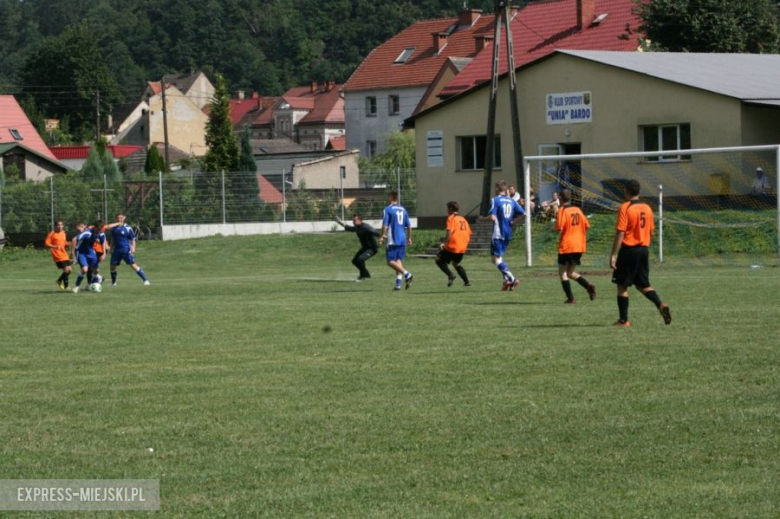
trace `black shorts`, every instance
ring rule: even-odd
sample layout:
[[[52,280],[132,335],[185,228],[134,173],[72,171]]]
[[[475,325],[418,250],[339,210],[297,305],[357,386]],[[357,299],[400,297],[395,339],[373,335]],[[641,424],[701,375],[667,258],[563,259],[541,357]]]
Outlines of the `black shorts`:
[[[462,260],[464,253],[455,253],[445,250],[440,250],[437,255],[437,258],[441,261],[448,264],[448,263],[453,262],[458,265]]]
[[[567,253],[565,254],[558,254],[558,264],[563,266],[570,265],[579,266],[581,263],[581,259],[582,253]]]
[[[635,285],[637,288],[642,289],[650,286],[649,275],[649,252],[648,248],[643,246],[631,247],[622,246],[618,254],[616,268],[613,273],[612,282],[620,286],[630,286]]]
[[[59,269],[63,269],[66,267],[71,265],[71,264],[70,260],[66,260],[62,261],[59,261],[55,262],[55,264]]]

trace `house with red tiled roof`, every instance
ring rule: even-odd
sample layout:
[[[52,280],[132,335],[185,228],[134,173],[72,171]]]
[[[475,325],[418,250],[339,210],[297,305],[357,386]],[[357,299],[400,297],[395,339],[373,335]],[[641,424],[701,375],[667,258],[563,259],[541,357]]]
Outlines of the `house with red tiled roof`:
[[[58,160],[71,169],[79,171],[87,159],[93,146],[79,145],[77,146],[53,146],[49,148],[52,153]],[[143,149],[143,146],[129,145],[107,145],[106,148],[117,162]]]
[[[13,95],[0,95],[0,159],[3,170],[7,172],[8,168],[18,169],[21,180],[41,181],[55,174],[67,171],[67,166],[61,163],[50,151],[37,131],[16,100]]]
[[[633,11],[636,3],[631,0],[549,0],[542,2],[532,2],[513,14],[511,22],[515,66],[519,67],[546,55],[557,49],[578,50],[635,51],[639,48],[637,29],[639,21]],[[491,79],[493,46],[491,38],[482,51],[440,91],[439,97],[444,99],[466,91]],[[500,51],[500,73],[507,72],[506,45],[505,35],[502,31],[502,47]]]
[[[346,121],[347,149],[361,149],[361,155],[368,157],[383,151],[388,134],[400,130],[403,120],[415,113],[423,100],[427,102],[436,98],[429,95],[430,86],[443,78],[449,79],[464,63],[451,60],[474,58],[492,35],[494,16],[475,9],[462,8],[457,17],[429,20],[417,22],[373,50],[355,71],[343,87]]]
[[[253,92],[249,98],[245,97],[245,91],[239,90],[235,98],[230,100],[230,117],[235,133],[241,133],[247,125],[251,125],[261,112],[271,107],[280,99],[276,97],[262,97],[257,92]],[[209,113],[208,107],[204,108],[205,113]]]
[[[326,146],[325,150],[334,150],[339,151],[346,150],[346,135],[331,138]]]
[[[313,83],[307,86],[291,88],[269,108],[260,111],[252,122],[252,136],[256,139],[289,139],[310,150],[323,150],[331,138],[344,135],[345,128],[344,100],[341,94],[341,86],[330,80],[323,84]]]

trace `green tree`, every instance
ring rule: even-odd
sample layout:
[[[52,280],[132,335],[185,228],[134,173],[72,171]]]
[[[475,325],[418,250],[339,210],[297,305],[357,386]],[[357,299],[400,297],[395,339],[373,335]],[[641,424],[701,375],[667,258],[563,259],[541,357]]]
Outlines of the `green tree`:
[[[117,84],[110,72],[97,43],[87,25],[81,23],[66,28],[60,36],[47,38],[29,55],[21,72],[25,92],[36,96],[38,105],[42,112],[57,118],[69,116],[72,125],[83,138],[94,134],[95,124],[95,107],[99,95],[101,112],[108,115],[110,107],[122,98]]]
[[[210,105],[210,113],[206,128],[206,144],[209,149],[205,157],[204,167],[210,172],[229,171],[237,171],[239,151],[230,116],[230,92],[226,82],[221,74],[217,74],[214,97]]]
[[[259,196],[259,187],[257,179],[257,165],[253,156],[250,137],[252,132],[247,124],[241,138],[238,171],[231,175],[231,221],[258,221],[261,217],[263,204]]]
[[[204,170],[197,178],[196,188],[199,196],[206,201],[203,217],[211,217],[221,212],[221,201],[223,187],[227,198],[231,198],[225,202],[232,206],[232,178],[229,172],[235,172],[238,168],[238,146],[230,117],[230,95],[227,84],[222,75],[217,74],[215,80],[215,92],[210,107],[209,120],[206,126],[206,144],[209,149],[203,160]],[[224,187],[222,181],[224,172]]]
[[[166,164],[156,145],[152,144],[148,149],[144,168],[144,172],[148,175],[155,175],[160,172],[167,172]]]
[[[108,181],[116,181],[121,179],[121,175],[118,167],[111,153],[107,148],[107,144],[105,140],[101,138],[92,148],[81,170],[82,179],[86,182],[92,182],[103,181],[104,175]]]
[[[395,131],[387,135],[387,143],[385,151],[375,155],[369,159],[362,159],[361,168],[374,169],[383,169],[387,170],[399,168],[404,169],[414,169],[416,162],[415,134],[413,130],[403,132]]]
[[[637,0],[636,14],[643,20],[640,29],[651,43],[651,49],[676,52],[768,53],[780,52],[780,7],[774,0],[744,0],[740,2],[726,2],[722,0],[653,0],[649,2]]]

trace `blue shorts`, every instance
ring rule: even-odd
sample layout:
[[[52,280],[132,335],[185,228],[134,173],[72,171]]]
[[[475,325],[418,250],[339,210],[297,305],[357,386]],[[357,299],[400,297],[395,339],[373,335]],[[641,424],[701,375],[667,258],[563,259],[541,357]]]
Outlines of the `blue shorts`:
[[[78,263],[81,267],[96,268],[98,265],[98,259],[97,255],[93,252],[94,253],[88,254],[78,253],[77,258]]]
[[[500,257],[504,255],[509,246],[509,239],[491,239],[491,255],[494,257]]]
[[[126,264],[131,265],[135,263],[134,257],[132,253],[128,251],[124,252],[112,252],[110,261],[110,265],[114,266],[119,265],[123,260]]]
[[[391,261],[402,260],[405,258],[405,245],[388,245],[386,251],[386,257],[387,261]]]

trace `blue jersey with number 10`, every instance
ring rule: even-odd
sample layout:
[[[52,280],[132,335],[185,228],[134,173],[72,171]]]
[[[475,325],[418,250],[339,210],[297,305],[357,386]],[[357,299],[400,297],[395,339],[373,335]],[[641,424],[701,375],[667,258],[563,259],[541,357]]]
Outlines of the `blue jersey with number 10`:
[[[388,228],[388,246],[399,245],[406,245],[406,237],[405,228],[411,227],[408,215],[407,210],[396,203],[386,207],[384,211],[383,221],[383,225]]]
[[[512,232],[511,223],[517,217],[525,214],[524,210],[515,200],[508,196],[504,195],[500,195],[491,199],[491,206],[489,214],[495,216],[494,226],[492,239],[501,239],[508,240],[512,238]]]

